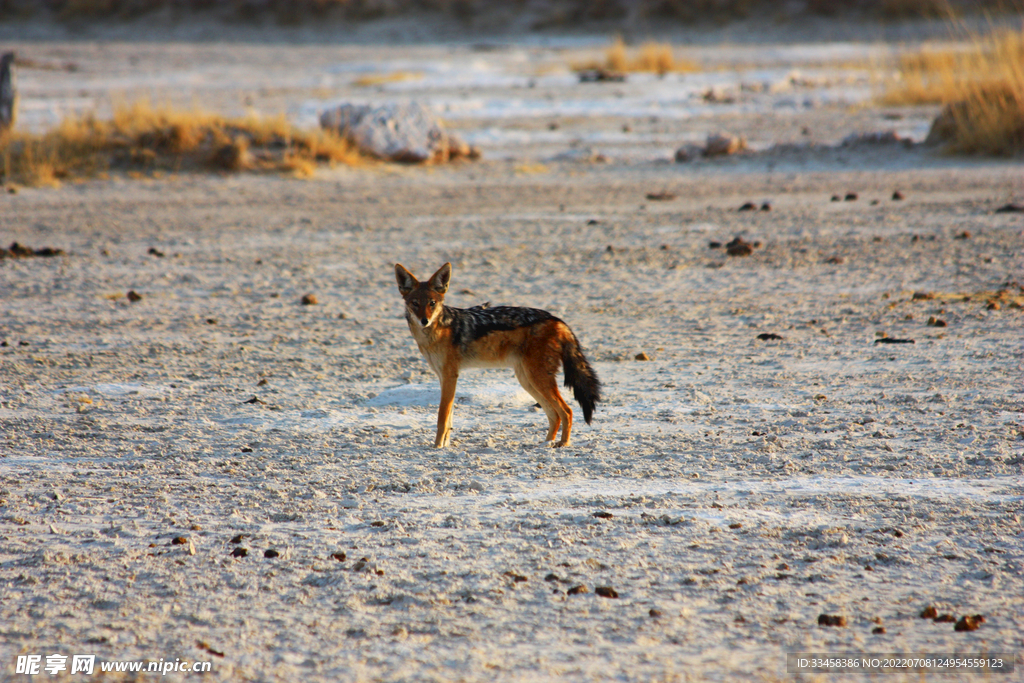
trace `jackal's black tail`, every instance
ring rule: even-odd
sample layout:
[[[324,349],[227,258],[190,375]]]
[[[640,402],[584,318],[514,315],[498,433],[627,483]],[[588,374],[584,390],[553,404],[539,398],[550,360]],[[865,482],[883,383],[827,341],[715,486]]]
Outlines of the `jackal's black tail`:
[[[601,384],[596,373],[584,355],[577,339],[574,334],[572,341],[564,344],[562,348],[562,358],[564,370],[564,385],[568,388],[572,388],[574,396],[582,409],[586,423],[590,425],[596,404],[600,400]]]

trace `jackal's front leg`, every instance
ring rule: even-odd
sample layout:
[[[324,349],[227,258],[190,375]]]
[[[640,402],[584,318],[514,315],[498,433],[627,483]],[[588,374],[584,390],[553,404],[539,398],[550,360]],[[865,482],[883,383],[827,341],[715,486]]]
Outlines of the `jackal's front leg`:
[[[447,447],[450,441],[453,407],[458,377],[457,372],[446,371],[440,375],[441,387],[441,394],[438,412],[437,429],[434,447],[439,448]]]

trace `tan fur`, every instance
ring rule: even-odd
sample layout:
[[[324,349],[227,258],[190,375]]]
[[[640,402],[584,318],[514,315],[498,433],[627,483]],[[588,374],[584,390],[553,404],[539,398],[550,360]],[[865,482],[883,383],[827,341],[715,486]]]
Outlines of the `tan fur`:
[[[507,331],[494,331],[470,343],[464,352],[453,342],[452,330],[438,323],[451,270],[450,264],[445,264],[426,282],[420,283],[401,264],[395,264],[396,278],[408,311],[408,324],[414,340],[442,385],[434,447],[442,448],[450,444],[454,398],[460,370],[471,367],[510,367],[525,390],[540,404],[547,416],[549,424],[546,441],[553,442],[561,426],[561,438],[555,446],[570,445],[573,411],[558,391],[557,374],[561,366],[563,345],[576,342],[572,332],[563,322],[553,319]]]

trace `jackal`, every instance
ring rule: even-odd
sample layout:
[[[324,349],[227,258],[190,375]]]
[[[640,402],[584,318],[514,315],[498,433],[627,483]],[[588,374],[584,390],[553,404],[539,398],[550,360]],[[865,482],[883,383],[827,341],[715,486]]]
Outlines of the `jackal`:
[[[564,321],[541,309],[505,306],[490,307],[489,303],[466,309],[444,306],[443,301],[451,280],[452,264],[446,263],[425,282],[421,283],[401,264],[395,264],[396,281],[406,306],[406,318],[412,335],[431,368],[440,380],[441,388],[435,447],[446,447],[450,441],[453,405],[460,369],[472,367],[511,367],[523,388],[537,401],[546,413],[549,424],[546,441],[553,442],[560,426],[562,430],[557,446],[569,446],[573,411],[559,393],[556,376],[560,365],[564,367],[564,385],[571,388],[583,411],[585,421],[590,425],[596,402],[600,400],[601,383],[585,356],[575,335]]]

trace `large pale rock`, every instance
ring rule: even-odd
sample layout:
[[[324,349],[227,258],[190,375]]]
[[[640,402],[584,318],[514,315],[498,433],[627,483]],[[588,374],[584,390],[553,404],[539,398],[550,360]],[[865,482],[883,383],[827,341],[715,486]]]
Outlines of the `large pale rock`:
[[[446,131],[442,123],[423,105],[413,102],[405,104],[394,103],[376,106],[345,104],[323,112],[320,118],[321,127],[339,132],[346,137],[364,153],[374,157],[390,161],[419,163],[432,162],[443,162],[457,158],[478,158],[479,151],[465,143],[454,134]]]
[[[705,157],[712,157],[730,155],[747,149],[747,143],[746,138],[726,133],[717,133],[708,136],[705,148],[703,153]]]

